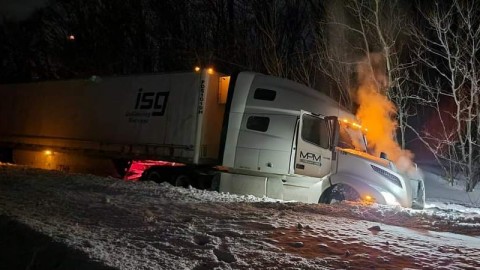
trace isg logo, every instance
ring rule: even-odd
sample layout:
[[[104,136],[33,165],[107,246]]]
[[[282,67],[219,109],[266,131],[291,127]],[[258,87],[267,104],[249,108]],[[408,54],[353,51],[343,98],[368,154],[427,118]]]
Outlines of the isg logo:
[[[135,110],[154,110],[151,112],[151,116],[163,116],[165,112],[167,102],[169,94],[169,92],[143,92],[142,87],[138,91],[135,106]]]
[[[150,119],[153,117],[163,116],[166,110],[169,92],[155,91],[157,92],[149,91],[143,91],[143,88],[139,88],[136,96],[134,105],[132,111],[127,111],[125,115],[127,118],[129,123],[141,124],[145,124],[149,123]]]

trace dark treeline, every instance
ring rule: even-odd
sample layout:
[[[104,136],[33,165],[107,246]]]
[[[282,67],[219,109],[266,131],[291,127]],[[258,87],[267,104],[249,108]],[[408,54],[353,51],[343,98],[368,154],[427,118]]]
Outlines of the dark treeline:
[[[194,65],[211,66],[228,74],[236,70],[252,70],[292,78],[291,70],[305,61],[298,55],[306,55],[314,49],[315,24],[322,15],[323,6],[315,1],[235,0],[122,0],[98,1],[51,0],[42,8],[37,10],[25,20],[19,21],[2,18],[0,26],[0,65],[0,82],[9,82],[73,78],[94,75],[116,75],[186,70],[191,70]],[[74,36],[74,40],[69,39],[70,34]]]

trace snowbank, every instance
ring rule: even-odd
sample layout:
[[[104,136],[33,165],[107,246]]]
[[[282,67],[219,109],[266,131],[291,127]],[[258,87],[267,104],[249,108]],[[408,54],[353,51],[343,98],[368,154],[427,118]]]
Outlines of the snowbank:
[[[0,169],[0,215],[16,220],[58,243],[89,257],[91,263],[122,269],[278,269],[295,268],[299,269],[376,268],[413,268],[458,269],[480,267],[480,215],[475,208],[445,209],[440,205],[423,211],[377,205],[370,206],[351,203],[324,205],[279,202],[265,198],[220,194],[216,192],[177,188],[166,184],[159,185],[151,182],[130,182],[88,175],[72,174],[2,165]]]

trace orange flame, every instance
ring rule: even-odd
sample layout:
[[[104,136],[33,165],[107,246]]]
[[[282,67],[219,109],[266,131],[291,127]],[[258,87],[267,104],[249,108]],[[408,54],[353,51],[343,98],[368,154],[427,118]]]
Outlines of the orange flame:
[[[397,128],[397,124],[394,118],[397,111],[395,105],[383,93],[388,86],[388,82],[385,73],[383,58],[380,54],[372,54],[357,65],[358,87],[356,95],[356,100],[359,106],[356,115],[364,128],[369,131],[365,133],[370,147],[378,157],[381,152],[385,152],[388,156],[402,172],[409,172],[413,167],[413,153],[400,147],[395,139],[395,133]]]

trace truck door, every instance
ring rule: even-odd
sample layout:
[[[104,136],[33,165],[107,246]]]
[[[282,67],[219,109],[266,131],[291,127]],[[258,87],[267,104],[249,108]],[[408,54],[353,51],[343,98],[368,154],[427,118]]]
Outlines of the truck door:
[[[301,111],[299,130],[297,133],[297,144],[295,158],[294,172],[297,174],[320,178],[325,176],[330,173],[332,164],[332,153],[330,145],[332,141],[328,121],[322,117],[305,111]]]

